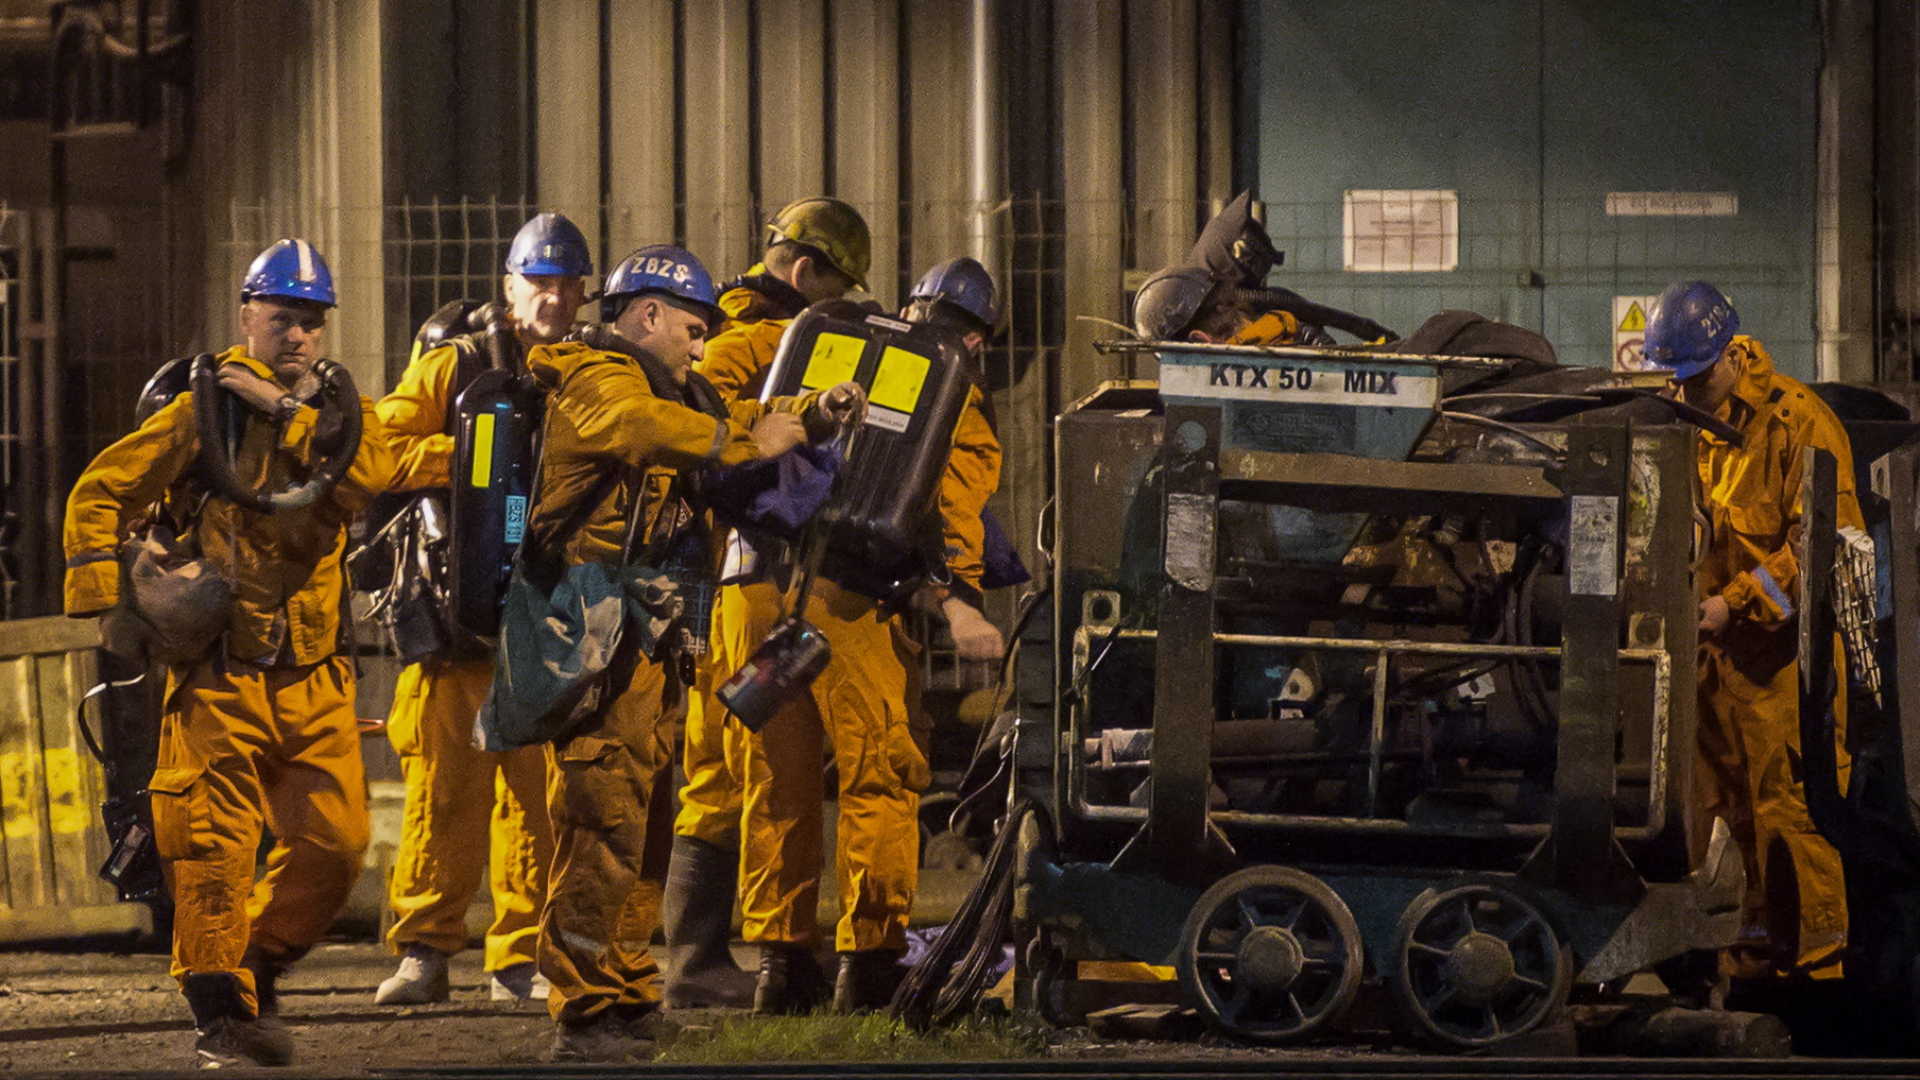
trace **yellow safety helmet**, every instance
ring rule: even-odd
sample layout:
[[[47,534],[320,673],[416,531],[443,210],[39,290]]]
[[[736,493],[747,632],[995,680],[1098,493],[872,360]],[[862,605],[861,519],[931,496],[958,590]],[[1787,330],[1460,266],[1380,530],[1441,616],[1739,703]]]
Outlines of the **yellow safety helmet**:
[[[866,275],[871,265],[871,237],[868,227],[860,213],[848,203],[832,197],[816,196],[793,201],[783,208],[767,224],[769,245],[785,240],[809,246],[823,253],[834,268],[853,280],[863,290],[867,289]]]

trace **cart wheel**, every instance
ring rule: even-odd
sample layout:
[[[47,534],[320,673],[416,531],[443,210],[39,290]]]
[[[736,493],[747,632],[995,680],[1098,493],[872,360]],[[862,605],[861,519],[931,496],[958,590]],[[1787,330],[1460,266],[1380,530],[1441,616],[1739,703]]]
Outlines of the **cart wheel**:
[[[1212,1026],[1237,1037],[1264,1042],[1285,1042],[1303,1039],[1338,1018],[1355,999],[1363,973],[1362,945],[1356,921],[1343,900],[1318,878],[1293,868],[1255,865],[1228,875],[1203,893],[1186,920],[1178,956],[1178,972],[1184,990]]]
[[[1536,1028],[1564,1007],[1572,984],[1571,952],[1540,909],[1513,889],[1490,881],[1469,880],[1427,890],[1414,899],[1399,921],[1388,982],[1394,1005],[1407,1034],[1442,1049],[1465,1050],[1486,1047]]]

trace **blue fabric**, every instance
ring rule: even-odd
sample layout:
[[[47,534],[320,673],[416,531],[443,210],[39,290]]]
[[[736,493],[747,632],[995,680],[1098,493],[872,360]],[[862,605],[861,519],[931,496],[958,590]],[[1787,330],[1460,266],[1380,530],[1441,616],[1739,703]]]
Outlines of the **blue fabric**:
[[[1766,595],[1780,607],[1784,618],[1791,617],[1796,609],[1765,567],[1756,567],[1754,574]]]
[[[1031,581],[1032,577],[997,517],[989,509],[983,509],[981,519],[984,533],[983,542],[983,571],[981,585],[982,590],[1019,585]]]
[[[806,524],[828,500],[841,458],[832,443],[821,446],[802,445],[777,457],[713,471],[706,486],[707,500],[714,510],[734,523],[790,541],[798,539]]]

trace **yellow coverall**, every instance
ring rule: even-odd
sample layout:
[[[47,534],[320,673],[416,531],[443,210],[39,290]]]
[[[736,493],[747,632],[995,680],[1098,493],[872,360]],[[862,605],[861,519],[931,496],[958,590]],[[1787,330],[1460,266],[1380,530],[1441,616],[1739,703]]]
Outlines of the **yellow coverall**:
[[[552,851],[552,834],[546,811],[546,755],[539,746],[492,753],[473,746],[473,721],[490,688],[493,661],[484,657],[444,656],[409,664],[398,676],[386,730],[402,766],[406,794],[401,836],[389,886],[389,902],[397,917],[385,940],[396,955],[417,942],[450,956],[466,946],[465,911],[486,867],[494,916],[485,938],[484,967],[489,972],[535,961],[539,918]],[[459,351],[451,343],[416,355],[396,387],[376,405],[399,460],[393,488],[401,491],[449,487],[454,442],[446,424],[457,392]]]
[[[657,966],[647,948],[658,925],[665,859],[656,784],[669,767],[685,694],[677,674],[659,663],[640,656],[623,690],[598,718],[548,747],[549,775],[548,805],[556,840],[539,940],[539,968],[552,984],[548,1010],[557,1021],[578,1024],[614,1007],[649,1009],[660,1001]],[[576,342],[531,348],[528,369],[549,390],[547,430],[539,480],[540,496],[529,517],[528,543],[547,542],[610,468],[628,471],[560,549],[567,565],[619,559],[631,513],[650,521],[661,511],[673,471],[710,464],[735,465],[760,456],[747,427],[767,410],[758,402],[737,402],[727,422],[656,396],[637,361]],[[778,408],[800,411],[812,403],[813,396],[776,402]],[[636,486],[632,470],[645,470]]]
[[[1746,366],[1732,394],[1716,414],[1743,433],[1745,446],[1736,447],[1702,431],[1697,460],[1702,507],[1712,526],[1697,572],[1701,598],[1723,596],[1732,614],[1728,628],[1700,644],[1698,780],[1703,821],[1725,817],[1745,857],[1748,887],[1743,906],[1743,937],[1747,944],[1775,949],[1781,969],[1836,977],[1848,927],[1843,872],[1836,850],[1814,830],[1801,780],[1795,605],[1799,571],[1793,537],[1801,522],[1802,451],[1815,445],[1837,458],[1837,524],[1863,529],[1848,438],[1833,414],[1804,384],[1777,372],[1761,342],[1741,334],[1732,345]],[[1842,791],[1850,761],[1845,749],[1845,692],[1835,699]],[[1844,653],[1836,648],[1837,686],[1845,687]]]
[[[258,1011],[253,979],[241,961],[250,944],[272,963],[286,964],[308,951],[337,914],[359,874],[369,829],[350,658],[338,654],[346,524],[392,477],[393,458],[373,403],[362,398],[362,442],[346,476],[329,497],[307,508],[265,515],[242,510],[217,495],[208,499],[191,533],[201,552],[231,579],[237,601],[219,654],[170,668],[152,794],[155,834],[175,902],[173,975],[231,974],[246,1010]],[[101,613],[121,601],[116,548],[131,524],[187,474],[200,450],[190,391],[97,455],[75,485],[67,503],[65,608],[74,617]],[[244,481],[283,489],[310,461],[317,411],[303,405],[282,427],[249,409],[234,469]],[[236,346],[219,356],[272,381],[273,371]],[[253,879],[262,825],[276,838],[259,882]]]
[[[900,949],[918,878],[918,796],[931,778],[924,747],[916,737],[918,647],[899,618],[883,617],[875,600],[817,578],[807,616],[832,642],[832,656],[807,698],[789,704],[757,735],[738,724],[711,724],[724,730],[725,759],[709,772],[712,781],[695,788],[690,734],[688,778],[677,832],[695,836],[726,807],[718,786],[728,780],[745,807],[733,814],[742,824],[740,887],[744,938],[748,942],[810,944],[815,937],[822,833],[819,767],[826,740],[832,746],[840,782],[836,855],[842,914],[834,935],[836,952]],[[1002,451],[973,389],[939,488],[950,564],[957,580],[977,597],[982,567],[983,532],[978,515],[997,485]],[[716,602],[710,666],[721,680],[740,668],[780,617],[785,598],[773,584],[724,585]],[[757,391],[789,320],[773,320],[741,326],[709,344],[700,369],[724,396]],[[718,702],[702,703],[714,719],[724,716]]]
[[[739,848],[743,801],[739,747],[725,739],[727,712],[713,695],[718,686],[733,674],[739,665],[725,666],[720,653],[720,603],[716,596],[708,651],[696,666],[695,684],[688,697],[683,737],[682,769],[686,779],[679,793],[680,807],[674,821],[674,835],[692,838],[731,851]],[[791,319],[732,321],[726,330],[708,340],[696,369],[713,385],[724,401],[756,400],[779,341]],[[721,295],[723,308],[730,303],[741,313],[763,309],[766,302],[753,290],[735,287]],[[769,621],[760,636],[772,630]],[[764,271],[758,264],[749,274]],[[760,640],[755,637],[747,652]]]
[[[773,279],[763,262],[755,264],[725,289],[717,301],[726,318],[709,336],[709,343],[723,333],[734,328],[770,320],[790,321],[808,306],[804,296],[777,279]]]

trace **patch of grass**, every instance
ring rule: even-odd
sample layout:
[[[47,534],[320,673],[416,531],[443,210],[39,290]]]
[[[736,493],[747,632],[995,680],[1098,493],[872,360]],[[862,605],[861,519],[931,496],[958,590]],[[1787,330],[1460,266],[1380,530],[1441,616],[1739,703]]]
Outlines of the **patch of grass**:
[[[1003,1019],[971,1021],[919,1035],[886,1014],[841,1015],[821,1014],[792,1017],[737,1017],[725,1019],[710,1029],[689,1029],[663,1048],[658,1061],[697,1064],[753,1063],[955,1061],[1017,1060],[1044,1054],[1045,1040],[1039,1029]]]

